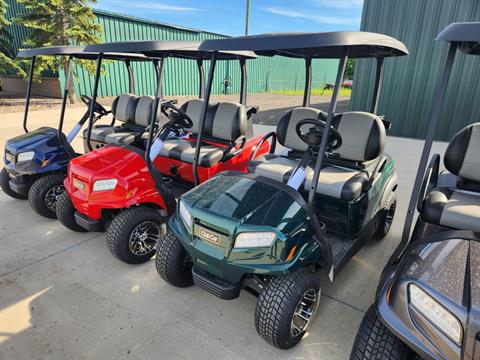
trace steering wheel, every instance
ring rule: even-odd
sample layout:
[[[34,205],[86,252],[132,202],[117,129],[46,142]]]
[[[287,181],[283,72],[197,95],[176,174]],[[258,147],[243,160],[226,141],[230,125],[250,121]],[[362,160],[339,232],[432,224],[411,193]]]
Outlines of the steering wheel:
[[[300,139],[309,146],[316,148],[320,146],[322,139],[323,134],[325,130],[326,125],[325,121],[317,119],[301,119],[296,125],[296,132]],[[327,147],[328,151],[332,151],[339,148],[342,144],[342,138],[339,132],[332,126],[330,126]],[[305,133],[304,130],[305,125],[313,125],[308,128],[308,132]]]
[[[171,102],[166,102],[161,104],[162,110],[166,115],[165,109],[170,109],[170,112],[167,114],[173,125],[180,128],[187,129],[191,128],[193,126],[193,122],[189,116],[181,109],[176,106]]]
[[[93,105],[93,111],[98,114],[102,116],[107,115],[109,112],[101,105],[96,101],[95,101]],[[89,108],[90,108],[92,102],[92,98],[88,96],[84,95],[81,95],[80,98],[85,105]]]

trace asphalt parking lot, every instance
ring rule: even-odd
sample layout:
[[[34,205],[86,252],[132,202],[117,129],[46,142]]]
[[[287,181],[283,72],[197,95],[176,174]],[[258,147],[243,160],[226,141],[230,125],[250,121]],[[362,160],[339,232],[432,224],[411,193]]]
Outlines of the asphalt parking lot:
[[[72,233],[56,221],[43,218],[33,212],[27,201],[12,200],[0,191],[0,359],[284,359],[347,359],[361,318],[372,301],[380,272],[400,239],[401,229],[421,150],[422,141],[389,137],[386,148],[396,160],[400,183],[398,190],[399,205],[392,230],[384,241],[368,243],[347,266],[331,285],[325,276],[322,286],[322,297],[317,318],[303,342],[293,350],[281,351],[270,346],[257,335],[254,325],[255,298],[245,291],[234,301],[223,301],[196,287],[181,289],[170,286],[161,280],[156,273],[153,260],[137,267],[117,261],[107,250],[103,233]],[[2,114],[0,122],[0,138],[1,152],[6,139],[20,132],[21,114]],[[45,122],[55,123],[55,110],[31,112],[32,129]],[[67,118],[77,118],[84,108],[74,108],[67,113]],[[256,125],[255,132],[262,133],[274,128],[264,125]],[[443,154],[446,143],[436,143],[434,149]],[[73,122],[67,121],[65,126],[68,130]],[[80,149],[80,139],[74,144]]]

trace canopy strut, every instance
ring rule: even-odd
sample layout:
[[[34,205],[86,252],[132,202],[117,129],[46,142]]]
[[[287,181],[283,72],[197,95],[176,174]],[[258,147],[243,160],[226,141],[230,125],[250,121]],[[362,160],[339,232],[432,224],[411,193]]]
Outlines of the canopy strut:
[[[87,133],[87,141],[86,141],[89,152],[93,150],[90,142],[92,127],[93,127],[94,109],[94,105],[96,101],[97,97],[98,88],[102,63],[103,53],[99,53],[98,55],[96,67],[95,78],[91,102],[89,112],[89,123]]]
[[[203,59],[197,59],[197,64],[199,76],[199,98],[202,99],[205,97],[205,76],[203,63]]]
[[[61,110],[58,129],[58,136],[60,137],[63,129],[63,125],[64,121],[66,106],[69,90],[69,86],[71,79],[72,69],[72,57],[70,56],[68,57],[67,68],[65,69],[66,75],[66,76],[63,94],[62,101]]]
[[[241,73],[241,77],[240,98],[240,102],[242,105],[246,105],[247,97],[247,78],[246,63],[246,59],[241,59],[239,60],[240,64]]]
[[[27,121],[30,102],[31,95],[32,85],[34,74],[34,69],[36,60],[36,56],[33,56],[31,60],[31,64],[30,66],[28,83],[27,88],[25,107],[23,123],[23,127],[26,133],[28,133],[27,125]]]
[[[312,75],[312,68],[311,66],[312,60],[310,57],[306,57],[308,58],[305,58],[305,84],[303,102],[303,107],[307,107],[310,105],[311,95]]]
[[[205,98],[204,103],[202,109],[200,126],[200,130],[197,136],[196,143],[193,165],[193,174],[195,186],[199,184],[199,179],[197,166],[200,153],[201,142],[207,115],[208,105],[210,101],[210,97],[213,81],[216,63],[217,61],[217,53],[216,51],[212,53],[207,85]]]
[[[377,114],[379,101],[378,101],[381,91],[383,76],[383,67],[384,59],[383,57],[379,57],[378,59],[377,57],[376,68],[376,72],[375,83],[372,98],[371,108],[370,112],[374,114]]]

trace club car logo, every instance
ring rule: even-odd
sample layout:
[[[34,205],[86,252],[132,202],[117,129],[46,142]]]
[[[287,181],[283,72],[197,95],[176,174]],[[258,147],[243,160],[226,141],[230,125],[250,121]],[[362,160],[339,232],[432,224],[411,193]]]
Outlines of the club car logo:
[[[217,244],[219,241],[219,236],[212,233],[204,229],[200,229],[199,232],[199,236],[203,239]]]

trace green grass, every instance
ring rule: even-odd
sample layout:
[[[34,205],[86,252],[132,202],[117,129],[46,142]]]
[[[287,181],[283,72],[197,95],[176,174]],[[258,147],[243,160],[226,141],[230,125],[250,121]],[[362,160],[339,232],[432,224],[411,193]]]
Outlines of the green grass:
[[[325,96],[332,96],[333,90],[334,89],[329,89],[325,90],[322,88],[314,88],[311,92],[312,95]],[[303,95],[303,89],[299,90],[278,90],[272,91],[270,92],[276,94],[289,95]],[[350,97],[351,95],[351,89],[347,88],[341,87],[339,92],[339,96],[346,97]]]

